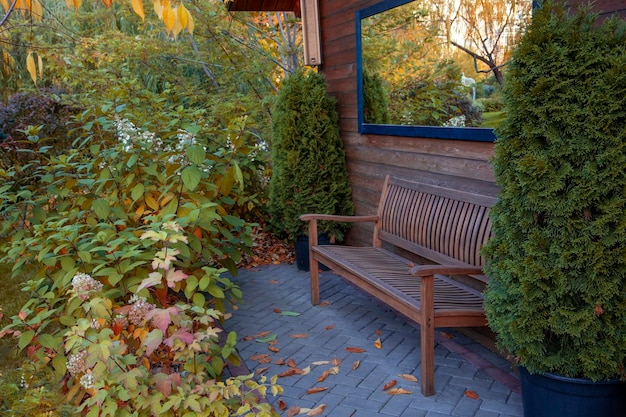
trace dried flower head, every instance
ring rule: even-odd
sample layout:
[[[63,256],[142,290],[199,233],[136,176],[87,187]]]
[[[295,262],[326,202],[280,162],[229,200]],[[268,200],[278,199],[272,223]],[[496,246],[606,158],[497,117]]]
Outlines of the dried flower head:
[[[72,289],[77,296],[82,300],[87,300],[90,296],[91,292],[97,292],[102,290],[103,286],[100,282],[91,277],[90,275],[82,273],[78,273],[73,277],[72,282]]]

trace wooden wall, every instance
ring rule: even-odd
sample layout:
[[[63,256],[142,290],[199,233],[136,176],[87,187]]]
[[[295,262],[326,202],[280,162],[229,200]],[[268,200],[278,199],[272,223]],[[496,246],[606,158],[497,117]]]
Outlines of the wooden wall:
[[[497,190],[489,160],[494,145],[488,143],[358,134],[357,121],[357,100],[355,12],[380,1],[378,0],[345,1],[341,0],[320,0],[320,6],[323,65],[320,70],[326,75],[329,86],[329,92],[337,98],[339,103],[340,127],[347,156],[347,163],[353,190],[353,197],[358,214],[375,214],[383,179],[388,174],[474,191],[496,194]],[[347,236],[350,244],[369,244],[371,235],[370,228],[354,227]]]
[[[384,176],[390,174],[436,184],[440,184],[465,190],[496,195],[498,190],[489,161],[493,151],[493,143],[398,137],[375,135],[362,135],[358,133],[357,118],[356,44],[355,25],[355,12],[379,2],[381,0],[319,0],[320,8],[323,64],[320,69],[326,75],[330,93],[338,99],[341,132],[347,156],[347,162],[357,214],[375,214]],[[596,0],[596,7],[606,16],[616,12],[626,17],[626,8],[624,0]],[[347,242],[351,244],[370,244],[371,228],[357,225],[348,233]],[[574,7],[582,0],[569,0]]]

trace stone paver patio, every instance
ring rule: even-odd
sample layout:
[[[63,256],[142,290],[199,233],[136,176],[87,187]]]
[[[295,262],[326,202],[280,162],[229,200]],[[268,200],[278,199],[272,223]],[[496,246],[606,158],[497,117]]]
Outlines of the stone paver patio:
[[[420,376],[419,329],[330,272],[324,272],[321,277],[322,306],[314,306],[310,304],[308,273],[297,270],[295,265],[283,264],[240,270],[235,280],[243,290],[244,302],[226,324],[226,330],[238,332],[238,351],[244,361],[243,370],[258,371],[267,367],[266,376],[278,375],[289,370],[288,360],[300,370],[310,369],[309,373],[277,378],[285,393],[268,399],[276,409],[286,406],[281,415],[290,407],[314,408],[324,404],[323,416],[344,417],[394,416],[401,417],[510,417],[523,415],[518,381],[509,362],[473,340],[451,329],[440,329],[437,335],[435,384],[436,394],[426,398],[421,393],[419,383],[399,376],[403,374]],[[318,381],[324,372],[333,368],[332,359],[340,361],[338,372]],[[277,338],[271,345],[261,337],[249,338],[264,333]],[[396,387],[411,394],[389,395],[389,391]],[[327,388],[319,393],[306,393],[310,388]],[[398,382],[393,388],[383,389],[394,380]],[[381,349],[374,346],[378,338],[382,343]]]

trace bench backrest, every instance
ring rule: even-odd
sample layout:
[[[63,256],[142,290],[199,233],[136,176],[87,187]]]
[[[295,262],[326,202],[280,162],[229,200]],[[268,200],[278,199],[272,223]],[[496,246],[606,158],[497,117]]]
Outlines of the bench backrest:
[[[479,252],[491,235],[491,222],[488,214],[496,201],[495,197],[481,195],[440,187],[388,176],[385,181],[378,209],[380,220],[374,231],[374,245],[379,246],[381,240],[440,264],[483,266],[485,261]]]

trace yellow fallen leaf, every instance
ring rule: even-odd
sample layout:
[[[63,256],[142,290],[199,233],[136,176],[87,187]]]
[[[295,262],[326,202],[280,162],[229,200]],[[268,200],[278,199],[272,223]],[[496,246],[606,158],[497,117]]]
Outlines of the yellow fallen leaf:
[[[380,338],[379,338],[374,342],[374,346],[378,349],[382,349],[382,342]]]
[[[392,388],[394,389],[387,390],[386,393],[390,395],[403,395],[412,394],[412,391],[407,390],[402,388]]]
[[[400,377],[408,381],[417,382],[418,380],[416,377],[410,374],[399,374]]]

